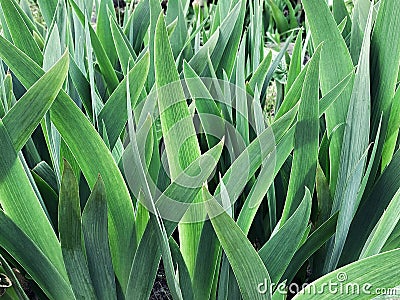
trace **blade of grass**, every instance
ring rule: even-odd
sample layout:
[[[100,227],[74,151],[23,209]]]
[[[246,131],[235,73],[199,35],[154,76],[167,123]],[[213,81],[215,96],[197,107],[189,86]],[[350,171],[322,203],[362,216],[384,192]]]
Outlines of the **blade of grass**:
[[[184,299],[192,300],[194,299],[194,295],[192,285],[188,271],[185,263],[182,256],[179,246],[176,242],[172,237],[171,238],[170,236],[169,241],[172,257],[174,261],[175,265],[177,265],[177,272],[179,272],[179,282],[182,292]]]
[[[367,23],[368,16],[370,7],[370,0],[361,0],[356,2],[353,9],[352,22],[351,34],[350,47],[350,51],[353,61],[354,65],[356,65],[359,59],[359,55],[361,51],[361,49],[364,33],[365,27]]]
[[[246,92],[245,87],[245,65],[246,55],[245,51],[246,41],[246,31],[242,38],[238,53],[237,54],[235,74],[235,97],[236,101],[235,105],[236,111],[236,128],[246,146],[249,144],[249,125],[248,121],[249,117],[248,108],[248,101]]]
[[[150,65],[149,74],[147,80],[147,86],[149,91],[153,86],[155,82],[155,50],[156,52],[155,46],[156,36],[155,38],[156,33],[156,29],[158,22],[159,17],[162,10],[160,3],[160,1],[156,0],[149,0],[150,4],[150,23],[148,39],[148,44],[150,55]]]
[[[277,120],[293,108],[299,100],[301,96],[302,89],[305,78],[308,68],[309,65],[313,59],[313,56],[311,59],[302,70],[299,74],[286,95],[277,112],[275,116],[275,120]]]
[[[333,0],[332,7],[333,15],[335,20],[337,24],[339,24],[345,20],[347,20],[343,29],[342,36],[345,38],[350,34],[352,26],[352,22],[344,1],[342,0]]]
[[[171,45],[173,53],[176,59],[183,48],[188,37],[188,31],[185,18],[183,5],[182,1],[178,0],[170,0],[168,3],[166,19],[168,25],[177,18],[177,25],[174,31],[170,37]]]
[[[256,69],[251,77],[249,82],[246,84],[247,88],[247,90],[250,94],[254,94],[255,88],[256,86],[261,87],[259,86],[263,86],[264,80],[269,69],[272,61],[272,52],[270,51],[261,62]]]
[[[224,20],[220,26],[219,31],[220,31],[220,35],[218,43],[214,50],[211,54],[211,59],[215,68],[216,73],[220,79],[223,70],[227,73],[230,78],[236,57],[232,55],[224,55],[224,53],[236,53],[239,47],[240,40],[243,28],[246,0],[239,0],[232,8],[228,16]],[[207,74],[201,74],[205,76],[209,74]]]
[[[400,117],[399,119],[400,111],[400,90],[398,87],[396,92],[391,103],[390,116],[388,121],[388,125],[386,139],[385,143],[383,146],[383,152],[382,157],[384,166],[392,159],[394,153],[397,149],[397,142],[400,125]]]
[[[241,6],[238,3],[229,13],[219,27],[208,40],[199,50],[192,58],[189,62],[189,64],[194,70],[198,74],[200,74],[205,77],[209,75],[206,68],[205,71],[206,64],[203,64],[207,57],[210,52],[213,64],[218,75],[220,75],[217,71],[217,69],[221,61],[223,54],[227,51],[227,47],[229,40],[233,33],[234,27],[238,20],[240,13]],[[222,75],[222,69],[221,72]]]
[[[208,82],[200,78],[188,64],[184,61],[183,69],[185,77],[185,81],[191,95],[192,99],[194,99],[196,108],[199,114],[200,121],[205,132],[209,147],[210,148],[216,145],[225,133],[222,117],[220,110],[215,102],[206,85]]]

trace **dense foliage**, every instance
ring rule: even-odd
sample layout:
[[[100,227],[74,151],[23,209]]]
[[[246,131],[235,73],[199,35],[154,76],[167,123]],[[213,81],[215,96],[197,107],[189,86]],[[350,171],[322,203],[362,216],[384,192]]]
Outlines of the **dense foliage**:
[[[159,0],[122,1],[100,0],[37,0],[38,10],[34,15],[27,0],[0,0],[0,260],[0,295],[8,299],[161,299],[371,299],[383,294],[399,298],[400,274],[400,154],[399,150],[400,106],[399,72],[400,58],[400,4],[397,0],[370,1],[316,0],[221,0],[215,1]]]

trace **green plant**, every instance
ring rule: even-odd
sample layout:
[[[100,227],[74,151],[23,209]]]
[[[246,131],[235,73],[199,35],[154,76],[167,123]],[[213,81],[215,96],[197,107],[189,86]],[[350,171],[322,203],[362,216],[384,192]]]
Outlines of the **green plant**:
[[[0,272],[8,279],[5,294],[10,299],[27,299],[13,268],[18,269],[32,286],[29,291],[44,299],[149,299],[158,271],[167,281],[167,296],[176,299],[286,299],[288,293],[296,299],[373,299],[383,290],[400,286],[400,271],[394,267],[400,256],[398,131],[400,43],[400,6],[396,0],[382,0],[377,4],[359,0],[349,14],[343,0],[333,1],[332,11],[324,0],[304,0],[295,8],[290,1],[228,0],[192,7],[191,1],[169,0],[165,14],[159,0],[142,0],[128,5],[122,20],[118,19],[111,0],[91,1],[76,0],[60,1],[37,0],[46,26],[40,25],[16,0],[0,0],[1,9],[0,64]],[[278,52],[271,52],[266,43],[267,35],[276,33],[286,41]],[[332,283],[361,287],[370,286],[368,291],[357,292],[346,290],[335,293],[327,288]],[[272,106],[268,90],[274,83],[278,92]],[[303,9],[307,15],[304,25],[297,14]],[[292,288],[311,282],[302,292]],[[283,6],[288,8],[288,22],[282,11]],[[305,65],[306,52],[310,57]]]

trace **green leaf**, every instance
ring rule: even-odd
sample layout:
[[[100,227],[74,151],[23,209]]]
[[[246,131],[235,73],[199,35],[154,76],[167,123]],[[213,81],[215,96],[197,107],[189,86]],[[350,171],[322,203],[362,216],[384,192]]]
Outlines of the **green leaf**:
[[[300,105],[297,120],[294,141],[294,148],[293,159],[288,190],[281,221],[280,226],[284,225],[286,221],[294,212],[300,203],[303,196],[304,187],[307,187],[310,192],[314,190],[316,171],[318,156],[319,132],[319,86],[318,82],[319,74],[319,58],[321,51],[319,47],[313,55],[317,57],[310,65],[307,71],[303,87]]]
[[[214,216],[210,220],[217,236],[225,252],[237,280],[243,299],[271,299],[270,290],[271,280],[269,274],[260,257],[250,242],[235,222],[224,210],[210,194],[204,186],[203,193],[204,204],[209,215]],[[259,285],[266,283],[267,294],[261,294],[258,289]],[[239,244],[240,246],[240,251],[236,251]]]
[[[45,47],[43,55],[43,68],[46,72],[47,71],[59,60],[62,55],[61,42],[60,38],[59,31],[57,24],[54,24],[54,25],[47,39],[46,47]]]
[[[400,248],[400,222],[398,222],[395,228],[392,232],[390,236],[382,249],[382,251],[386,251],[393,250],[399,248]]]
[[[339,217],[335,236],[328,246],[327,260],[325,263],[325,271],[331,271],[335,269],[344,246],[349,228],[355,213],[358,207],[357,194],[360,188],[363,174],[366,162],[366,158],[364,154],[368,146],[370,130],[370,106],[370,71],[369,67],[370,51],[370,35],[372,27],[372,11],[371,9],[363,43],[358,69],[356,74],[346,122],[340,159],[340,164],[336,188],[333,202],[331,215],[339,211]]]
[[[272,51],[270,51],[265,57],[254,72],[250,79],[250,80],[247,84],[247,91],[250,93],[254,94],[255,88],[256,86],[261,87],[265,84],[264,83],[266,76],[271,64],[272,58]]]
[[[54,264],[54,262],[41,251],[38,247],[15,223],[0,210],[0,243],[5,250],[21,265],[45,293],[50,299],[75,299],[72,289],[66,275],[62,275]],[[29,252],[25,250],[29,248]]]
[[[49,113],[47,113],[41,123],[44,136],[50,156],[52,164],[54,168],[57,178],[57,186],[61,182],[61,178],[60,165],[61,161],[60,156],[60,150],[61,138],[55,127],[51,124],[50,117]],[[47,39],[47,43],[45,49],[44,48],[43,68],[46,72],[62,57],[61,42],[58,27],[56,23],[54,23],[53,27]],[[54,99],[56,96],[54,94]]]
[[[321,52],[320,71],[320,85],[323,97],[353,70],[353,64],[346,45],[338,29],[335,21],[331,13],[325,0],[303,0],[303,4],[307,17],[310,26],[312,38],[314,45],[318,45],[323,42],[324,44]],[[328,134],[330,135],[335,127],[340,124],[345,123],[350,99],[352,83],[348,86],[337,99],[334,104],[329,107],[326,114],[326,119]],[[330,145],[330,161],[331,165],[330,172],[330,185],[332,195],[335,190],[339,167],[339,163],[344,128],[340,128],[332,138]]]
[[[334,295],[334,299],[344,300],[353,299],[361,300],[364,299],[370,299],[377,295],[375,288],[392,288],[400,284],[400,270],[392,268],[394,261],[400,260],[400,249],[395,250],[366,258],[353,263],[336,270],[320,278],[309,285],[296,296],[292,299],[297,300],[305,299],[309,300],[318,299],[332,299],[332,294],[329,290],[329,282],[344,286],[350,284],[359,288],[361,292],[337,293]],[[345,282],[340,282],[338,278],[345,278]],[[362,294],[363,288],[368,292]],[[390,268],[391,272],[387,272]]]
[[[69,56],[67,51],[60,60],[30,88],[24,95],[11,109],[2,120],[12,140],[12,143],[16,151],[21,150],[47,111],[51,106],[57,96],[63,85],[68,73]]]
[[[54,230],[58,230],[58,194],[54,191],[58,191],[56,179],[52,169],[50,169],[56,185],[54,189],[48,181],[48,177],[44,174],[40,172],[40,168],[46,163],[41,161],[32,171],[32,176],[39,191],[43,199],[44,203],[49,215],[50,220],[53,226]],[[51,166],[45,165],[49,168]]]
[[[387,133],[386,137],[386,141],[383,147],[382,162],[383,165],[387,165],[392,158],[397,146],[397,141],[400,125],[400,89],[398,88],[394,96],[391,104],[390,115],[388,123]]]
[[[95,295],[90,276],[85,254],[84,241],[82,231],[81,214],[78,183],[69,164],[65,160],[60,192],[59,209],[59,215],[58,219],[60,240],[63,257],[70,282],[76,298],[81,299],[94,298]]]
[[[379,221],[371,233],[361,253],[360,258],[364,258],[380,253],[380,252],[388,239],[398,223],[400,219],[400,189],[395,195],[389,204],[387,208],[381,217]]]
[[[28,55],[37,63],[42,66],[43,58],[41,52],[33,37],[31,32],[16,8],[19,5],[13,0],[1,0],[0,3],[2,7],[7,24],[9,30],[13,41],[16,46]]]
[[[310,64],[314,57],[314,55],[311,59],[302,70],[296,78],[292,86],[287,93],[275,116],[275,120],[278,120],[280,118],[294,107],[299,100],[301,96],[302,89],[307,71]]]
[[[150,24],[150,5],[149,0],[141,0],[137,5],[133,11],[131,17],[126,25],[125,32],[129,37],[129,39],[136,54],[139,54],[143,43],[144,37],[146,35],[148,28]]]
[[[22,232],[26,234],[47,259],[51,260],[60,276],[66,278],[65,268],[62,260],[61,249],[55,233],[37,196],[24,169],[24,167],[19,157],[12,144],[6,128],[0,119],[0,151],[2,155],[0,162],[0,203],[4,212]]]
[[[368,237],[400,187],[400,175],[398,171],[400,167],[400,152],[397,150],[390,163],[376,182],[374,187],[366,198],[361,204],[352,222],[347,239],[342,258],[341,263],[348,263],[357,259],[361,252],[363,245],[367,242]],[[379,202],[375,200],[379,198]],[[364,221],[368,219],[368,223]]]
[[[25,3],[28,1],[20,1],[16,2],[15,0],[13,1],[15,8],[23,19],[26,25],[29,29],[30,31],[34,33],[34,37],[40,48],[42,48],[43,40],[41,31],[36,27],[40,27],[34,21],[33,16],[32,18],[32,13],[29,7],[29,4]]]
[[[168,3],[166,19],[168,25],[177,18],[177,24],[175,29],[170,38],[172,50],[176,59],[179,54],[184,48],[185,43],[188,37],[188,31],[185,18],[182,1],[178,0],[170,0]]]
[[[275,0],[268,0],[268,3],[271,9],[272,16],[276,24],[277,29],[282,35],[285,31],[286,33],[289,29],[289,25],[287,20],[285,17],[285,16],[281,10],[275,2]]]
[[[108,90],[111,92],[118,86],[118,79],[113,67],[112,63],[107,55],[105,50],[98,37],[90,24],[84,24],[88,22],[87,21],[84,15],[77,5],[74,0],[68,0],[72,7],[79,20],[83,26],[88,26],[89,30],[90,38],[92,44],[93,50],[96,56],[100,69],[105,81],[106,81]]]
[[[251,40],[252,45],[251,47],[253,51],[252,66],[253,73],[259,65],[261,60],[264,56],[264,42],[263,21],[262,14],[264,1],[255,1],[254,6],[254,16],[251,21],[250,34],[252,41]],[[262,38],[259,38],[261,34]]]
[[[269,159],[270,155],[272,156],[272,164],[274,162],[275,140],[272,128],[267,128],[239,155],[226,172],[222,179],[223,183],[226,187],[227,196],[233,204],[237,200],[247,183],[254,175],[258,168],[264,163],[271,163]],[[222,183],[220,183],[216,190],[215,195],[219,200],[220,196]],[[250,203],[251,207],[258,203]]]
[[[396,110],[390,111],[396,87],[400,62],[400,45],[394,42],[392,46],[388,46],[389,41],[395,41],[400,39],[400,31],[391,29],[400,27],[400,8],[395,0],[381,1],[376,22],[373,30],[371,42],[371,78],[372,122],[371,126],[372,134],[376,134],[382,111],[383,113],[380,143],[377,154],[377,158],[381,157],[382,150],[382,170],[389,162],[393,154],[392,148],[392,144],[396,144],[395,139],[391,138],[391,135],[387,135],[388,125],[391,113],[395,114]],[[385,153],[381,148],[386,143]],[[380,163],[377,159],[376,163]]]
[[[214,97],[209,93],[209,88],[205,85],[209,83],[208,80],[204,80],[199,77],[190,66],[185,61],[183,67],[185,77],[185,81],[189,90],[192,99],[195,100],[195,105],[208,142],[209,148],[214,147],[225,134],[225,126],[223,122],[221,113],[217,105],[214,100]]]
[[[337,24],[339,24],[345,20],[345,25],[342,32],[342,36],[345,38],[350,34],[352,26],[352,24],[345,2],[342,0],[333,0],[333,7],[332,5],[333,15],[335,20]]]
[[[170,236],[169,241],[172,257],[174,262],[177,267],[177,271],[179,272],[179,282],[182,292],[184,299],[192,300],[194,299],[194,295],[192,285],[192,283],[190,279],[190,276],[185,263],[182,256],[179,246],[172,236],[171,238]]]
[[[286,52],[291,41],[292,41],[293,35],[290,35],[287,39],[285,43],[282,48],[277,55],[269,68],[265,78],[262,85],[260,85],[261,89],[261,100],[262,98],[261,104],[264,105],[265,101],[266,91],[271,80],[274,74]]]
[[[350,41],[350,51],[353,61],[354,65],[356,65],[359,59],[359,55],[360,53],[365,29],[367,22],[370,6],[371,4],[369,0],[361,0],[356,2],[353,9],[351,34]]]
[[[155,43],[157,39],[155,35],[156,35],[156,28],[158,23],[159,17],[162,12],[162,7],[161,9],[160,1],[156,0],[149,0],[150,8],[150,15],[149,17],[150,21],[150,25],[148,33],[148,44],[150,55],[150,67],[149,74],[147,80],[148,84],[147,85],[149,91],[154,84],[155,82],[155,54],[156,49],[155,48]]]
[[[115,65],[118,57],[114,42],[113,35],[111,29],[110,19],[115,12],[112,0],[101,0],[98,2],[96,29],[96,34],[110,61],[112,65]],[[89,10],[92,8],[88,8]]]
[[[221,64],[222,58],[227,51],[232,51],[232,53],[236,53],[238,44],[239,44],[242,28],[240,28],[240,34],[238,35],[238,25],[234,24],[239,24],[242,13],[241,4],[238,3],[229,13],[219,27],[219,28],[209,39],[204,46],[200,48],[198,52],[193,57],[189,62],[190,66],[194,69],[197,74],[201,74],[202,76],[206,76],[209,74],[205,71],[203,72],[206,66],[204,63],[207,58],[208,53],[210,53],[212,62],[218,76],[222,75],[223,64]],[[238,42],[236,48],[229,49],[229,45],[231,38]],[[234,58],[226,58],[228,61],[229,59],[233,62],[225,62],[233,65]],[[230,75],[231,71],[226,69],[226,74]],[[200,66],[198,68],[194,65]]]
[[[126,91],[127,80],[125,77],[112,94],[99,114],[99,120],[103,121],[105,125],[111,149],[114,147],[116,142],[124,128],[127,121],[127,108],[125,104],[127,89]],[[129,72],[129,86],[132,105],[133,109],[136,105],[137,101],[144,86],[149,69],[149,54],[147,51],[144,55]]]
[[[51,119],[77,161],[90,187],[94,187],[99,173],[102,177],[108,194],[109,222],[109,237],[114,269],[120,283],[124,288],[128,279],[133,254],[131,249],[136,247],[132,242],[131,236],[134,232],[134,225],[132,221],[134,217],[133,207],[129,193],[121,173],[106,145],[87,118],[64,91],[61,91],[51,107]],[[0,56],[14,72],[18,79],[27,87],[32,86],[39,77],[43,75],[43,70],[16,47],[0,36]],[[97,159],[88,160],[86,153]]]
[[[101,177],[99,177],[85,206],[82,215],[82,228],[84,239],[89,271],[97,299],[116,299],[116,292],[115,279],[108,240],[107,211],[106,190]]]
[[[354,75],[354,72],[352,71],[330,91],[327,93],[320,99],[319,104],[320,116],[322,116],[329,108],[336,100],[348,86],[351,81],[352,83]]]
[[[268,160],[264,162],[259,173],[255,183],[254,183],[248,196],[242,208],[238,217],[237,222],[238,226],[242,229],[245,234],[248,234],[252,223],[260,205],[261,205],[263,199],[269,188],[270,188],[274,178],[275,169],[276,163],[275,159],[276,153],[273,152]]]
[[[302,67],[302,58],[301,54],[302,50],[302,34],[303,34],[302,30],[300,30],[297,36],[293,50],[293,53],[290,62],[287,80],[287,84],[285,86],[285,94],[286,94],[299,74],[300,74]]]
[[[157,199],[156,204],[157,209],[164,220],[167,235],[171,236],[178,224],[177,222],[182,218],[188,208],[187,205],[178,206],[179,202],[190,204],[201,189],[201,185],[210,175],[214,169],[218,161],[222,151],[223,144],[219,143],[192,163],[177,179],[168,186],[163,194]],[[147,226],[138,246],[132,266],[132,274],[126,291],[126,295],[134,295],[139,299],[144,299],[149,297],[157,270],[161,255],[161,251],[158,247],[156,233],[153,226]],[[184,182],[188,174],[196,174],[199,169],[201,165],[202,171],[198,179],[197,187],[188,189],[188,188],[179,184]],[[195,182],[189,186],[196,186]],[[175,200],[173,204],[171,206],[171,200]]]
[[[111,34],[112,32],[113,40],[116,49],[123,74],[127,75],[126,74],[128,70],[128,65],[130,60],[134,61],[136,59],[136,55],[129,41],[119,26],[114,18],[110,16]]]
[[[50,26],[51,23],[57,6],[57,0],[40,0],[36,1],[38,2],[40,9],[41,14],[42,14],[47,26]]]
[[[95,80],[94,75],[95,77],[94,66],[94,60],[93,49],[91,40],[90,35],[90,29],[91,25],[85,20],[84,30],[85,44],[85,53],[87,61],[87,69],[89,85],[90,93],[90,99],[93,115],[91,122],[98,127],[98,115],[100,110],[103,105],[102,101],[101,101],[96,92]]]
[[[313,232],[307,239],[303,245],[297,250],[281,278],[281,281],[291,282],[298,271],[305,262],[328,241],[331,236],[335,233],[336,225],[338,214],[335,214]]]
[[[279,230],[273,233],[271,237],[259,251],[259,254],[271,277],[271,282],[278,283],[283,275],[300,244],[300,243],[305,232],[309,221],[311,210],[311,205],[312,201],[310,192],[306,187],[304,197],[296,211],[293,214]],[[278,252],[274,249],[279,249],[279,252]]]
[[[206,67],[206,64],[204,64],[204,61],[208,58],[209,54],[213,52],[219,40],[220,30],[217,30],[207,41],[192,58],[191,58],[189,62],[188,62],[192,69],[198,74],[202,74]]]
[[[237,19],[233,24],[229,24],[229,26],[232,26],[232,31],[225,47],[217,47],[221,54],[220,59],[214,59],[219,56],[214,56],[214,52],[212,53],[211,58],[214,64],[216,71],[217,75],[221,75],[223,69],[229,77],[232,73],[232,72],[236,58],[234,55],[222,55],[225,53],[237,53],[242,35],[245,17],[246,9],[246,0],[240,0],[231,2],[231,11],[234,11],[236,9],[240,9]],[[224,23],[221,23],[221,30],[222,28]]]
[[[167,33],[164,17],[161,13],[156,26],[155,41],[155,74],[158,98],[158,105],[159,109],[164,142],[169,165],[169,170],[172,181],[192,162],[200,156],[200,149],[198,144],[195,130],[187,104],[183,90],[179,81],[179,76],[175,64]],[[194,271],[197,252],[198,243],[201,235],[202,223],[193,224],[181,224],[179,229],[182,253],[189,271],[192,276]],[[202,210],[190,212],[201,219]],[[198,196],[194,202],[200,202],[202,197]],[[190,214],[186,217],[191,218]]]
[[[235,73],[236,80],[235,83],[235,93],[236,123],[236,128],[237,132],[241,135],[242,140],[246,146],[249,144],[249,122],[248,124],[249,114],[248,101],[246,92],[245,87],[245,65],[246,55],[245,51],[246,41],[246,33],[244,33],[237,55]]]
[[[193,281],[193,289],[196,299],[204,299],[212,297],[212,286],[215,275],[218,274],[218,270],[219,266],[218,262],[220,253],[220,245],[216,235],[215,234],[211,223],[208,219],[204,224],[198,250],[198,255],[196,259],[196,264]]]

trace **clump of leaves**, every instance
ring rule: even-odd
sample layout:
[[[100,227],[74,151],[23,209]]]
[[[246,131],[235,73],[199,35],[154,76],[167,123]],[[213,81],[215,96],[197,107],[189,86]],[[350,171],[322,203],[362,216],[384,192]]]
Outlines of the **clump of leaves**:
[[[127,4],[123,16],[118,15],[111,0],[37,1],[45,26],[33,18],[24,1],[0,0],[1,9],[0,64],[0,250],[2,266],[0,270],[11,282],[3,291],[10,299],[27,299],[26,295],[11,271],[13,267],[22,270],[41,299],[150,299],[157,274],[161,272],[172,299],[286,299],[290,283],[312,283],[296,295],[294,299],[369,299],[377,296],[377,288],[392,288],[400,285],[400,271],[393,265],[400,259],[399,232],[399,99],[400,31],[400,7],[396,0],[381,0],[378,5],[368,0],[358,0],[350,14],[343,0],[334,1],[332,8],[323,0],[304,0],[296,8],[290,1],[222,0],[202,6],[192,6],[190,0],[169,0],[164,10],[159,0],[144,0]],[[362,295],[343,292],[334,295],[325,289],[328,282],[338,282],[361,286],[367,284],[375,289]],[[273,53],[266,41],[277,34],[279,49]],[[303,9],[307,18],[304,28],[298,28]],[[277,88],[273,98],[267,91],[272,84]]]

